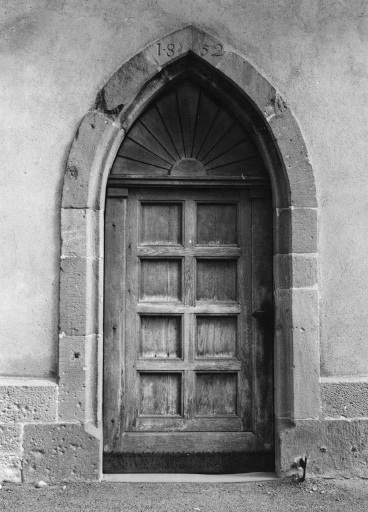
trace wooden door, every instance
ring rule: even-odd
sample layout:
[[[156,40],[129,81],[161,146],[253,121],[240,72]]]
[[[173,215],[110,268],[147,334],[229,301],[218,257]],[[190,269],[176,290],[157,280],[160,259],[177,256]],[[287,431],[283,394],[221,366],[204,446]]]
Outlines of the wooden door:
[[[105,257],[104,446],[104,472],[198,472],[212,473],[269,470],[273,468],[272,291],[272,216],[270,200],[257,192],[241,187],[235,189],[169,187],[160,189],[132,187],[107,199]]]

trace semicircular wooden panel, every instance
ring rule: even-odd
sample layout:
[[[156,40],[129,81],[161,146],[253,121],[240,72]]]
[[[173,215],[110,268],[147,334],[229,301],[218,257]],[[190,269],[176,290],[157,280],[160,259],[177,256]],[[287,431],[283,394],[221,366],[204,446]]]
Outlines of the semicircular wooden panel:
[[[198,175],[211,177],[232,176],[263,177],[267,175],[262,159],[255,144],[246,128],[239,123],[223,105],[209,97],[203,88],[186,80],[162,96],[143,113],[129,131],[120,147],[112,169],[112,174],[152,176],[170,176],[173,170],[173,176]]]

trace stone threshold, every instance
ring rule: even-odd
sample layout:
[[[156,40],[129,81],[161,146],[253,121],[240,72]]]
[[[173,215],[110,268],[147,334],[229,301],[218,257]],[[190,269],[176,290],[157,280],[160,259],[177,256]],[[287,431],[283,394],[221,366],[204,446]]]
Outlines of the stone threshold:
[[[278,478],[275,472],[254,472],[252,473],[226,474],[207,474],[151,473],[138,473],[116,474],[103,474],[102,481],[117,483],[248,483],[275,480],[279,479]]]

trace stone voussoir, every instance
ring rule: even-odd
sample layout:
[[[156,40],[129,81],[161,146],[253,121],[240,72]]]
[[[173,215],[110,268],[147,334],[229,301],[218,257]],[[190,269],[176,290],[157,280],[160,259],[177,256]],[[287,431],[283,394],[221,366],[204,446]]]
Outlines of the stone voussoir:
[[[128,103],[135,97],[144,84],[150,80],[160,69],[158,64],[152,56],[150,51],[146,48],[134,56],[124,64],[120,68],[109,80],[103,89],[100,94],[100,104],[96,106],[106,114],[116,116],[124,107]]]
[[[151,44],[146,48],[152,59],[156,62],[159,69],[183,56],[192,49],[193,33],[191,26],[187,26],[173,33],[163,37],[157,42]]]
[[[222,72],[244,91],[255,104],[266,119],[275,113],[276,90],[270,84],[253,66],[239,55],[235,53],[230,52],[217,64],[217,69]]]
[[[88,209],[63,208],[61,211],[61,237],[62,239],[61,254],[62,259],[77,257],[90,257],[94,258],[99,257],[99,239],[98,235],[99,231],[98,226],[100,219],[101,212]]]
[[[299,127],[294,117],[289,109],[285,109],[282,113],[279,113],[271,117],[268,122],[280,151],[284,161],[290,185],[291,199],[291,205],[298,207],[317,207],[317,200],[315,182],[313,171],[308,156],[306,147]]]
[[[81,123],[75,136],[68,158],[64,179],[62,202],[62,208],[86,208],[99,209],[100,199],[98,194],[91,199],[90,194],[91,182],[97,181],[93,174],[93,170],[97,158],[100,162],[99,169],[99,174],[103,169],[103,162],[106,158],[109,151],[121,128],[110,118],[106,115],[100,112],[93,111],[86,114]]]
[[[218,67],[221,61],[225,58],[227,54],[229,49],[221,41],[214,37],[204,32],[193,27],[192,52],[213,66]]]

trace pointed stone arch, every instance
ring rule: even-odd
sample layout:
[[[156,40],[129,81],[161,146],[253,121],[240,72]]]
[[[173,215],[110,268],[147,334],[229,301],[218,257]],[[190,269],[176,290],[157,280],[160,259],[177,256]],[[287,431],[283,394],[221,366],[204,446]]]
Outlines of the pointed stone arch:
[[[318,419],[320,414],[317,255],[317,201],[314,177],[300,129],[292,113],[274,87],[244,58],[222,42],[191,25],[164,37],[145,48],[119,68],[97,95],[94,109],[85,115],[76,133],[69,155],[64,179],[61,216],[60,338],[59,351],[59,422],[75,423],[94,437],[101,439],[102,361],[103,220],[106,182],[116,154],[130,126],[161,87],[176,76],[185,65],[192,65],[221,89],[221,82],[228,83],[235,95],[244,103],[272,183],[274,210],[274,248],[275,302],[276,306],[275,363],[276,466],[279,472],[288,468],[293,461],[289,459],[283,443],[293,425],[300,420]],[[300,453],[304,453],[304,446],[300,446]],[[69,354],[79,354],[75,359]]]

